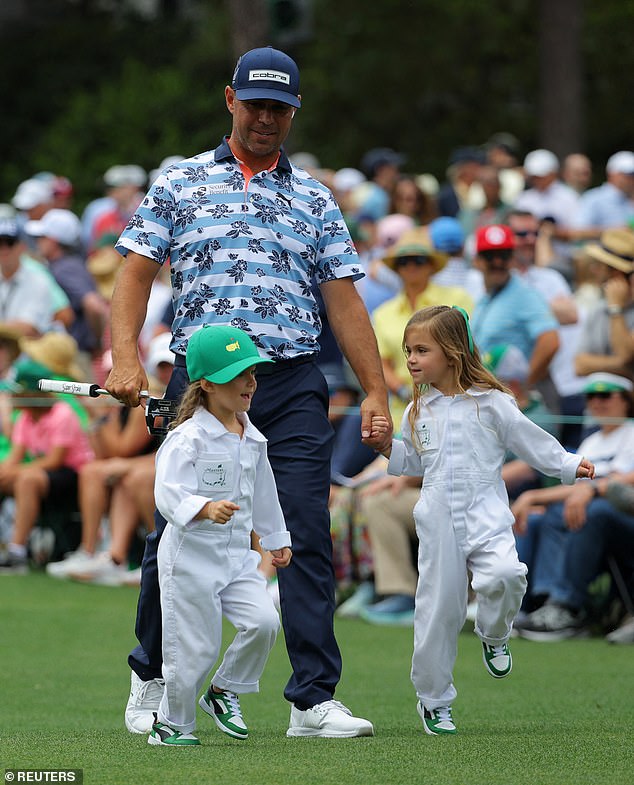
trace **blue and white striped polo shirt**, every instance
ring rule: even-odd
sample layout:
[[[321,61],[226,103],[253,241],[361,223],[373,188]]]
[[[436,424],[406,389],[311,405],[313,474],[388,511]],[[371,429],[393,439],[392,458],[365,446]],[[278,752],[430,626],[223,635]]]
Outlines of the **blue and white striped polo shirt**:
[[[229,324],[249,332],[258,346],[271,358],[286,359],[320,350],[317,341],[321,328],[317,305],[311,291],[311,279],[319,283],[340,278],[362,278],[363,272],[339,208],[329,190],[302,170],[292,166],[282,151],[276,168],[253,175],[245,188],[245,178],[225,139],[218,148],[171,165],[158,177],[119,239],[116,248],[123,255],[132,250],[161,264],[170,263],[174,308],[172,351],[184,355],[189,336],[204,323]]]

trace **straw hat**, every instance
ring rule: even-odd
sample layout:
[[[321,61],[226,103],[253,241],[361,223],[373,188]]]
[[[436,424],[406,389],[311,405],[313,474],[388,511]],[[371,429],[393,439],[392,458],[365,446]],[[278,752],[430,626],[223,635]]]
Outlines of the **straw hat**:
[[[111,246],[104,246],[93,252],[87,259],[87,267],[94,279],[100,294],[107,300],[111,300],[118,272],[123,260],[119,253]]]
[[[382,261],[389,267],[395,269],[397,259],[405,257],[429,257],[436,273],[446,265],[448,259],[447,255],[434,248],[427,227],[418,227],[402,233],[396,243],[389,248]]]
[[[584,246],[585,253],[593,259],[597,260],[625,273],[630,273],[634,271],[634,231],[626,228],[605,229],[600,236],[598,243],[590,243]]]
[[[81,380],[84,374],[76,362],[78,351],[77,342],[68,334],[56,332],[49,332],[36,339],[23,338],[20,343],[22,351],[32,359],[48,368],[55,375],[73,380]]]

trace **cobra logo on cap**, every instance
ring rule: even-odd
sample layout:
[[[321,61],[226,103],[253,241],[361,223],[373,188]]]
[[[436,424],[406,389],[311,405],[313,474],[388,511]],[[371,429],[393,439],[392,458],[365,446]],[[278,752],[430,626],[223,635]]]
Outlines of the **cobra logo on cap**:
[[[254,81],[262,81],[260,80],[278,82],[285,84],[290,85],[290,74],[270,69],[253,69],[249,71],[249,82]]]

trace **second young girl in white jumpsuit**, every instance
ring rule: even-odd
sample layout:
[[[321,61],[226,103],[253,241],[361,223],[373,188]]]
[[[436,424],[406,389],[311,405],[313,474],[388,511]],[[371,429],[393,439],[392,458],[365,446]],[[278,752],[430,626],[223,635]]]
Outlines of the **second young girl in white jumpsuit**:
[[[452,679],[459,634],[466,619],[468,572],[472,573],[471,585],[477,600],[475,631],[482,643],[484,665],[490,674],[498,679],[510,674],[512,663],[508,640],[526,588],[526,566],[519,561],[512,531],[513,520],[501,471],[507,449],[543,473],[570,484],[578,477],[593,477],[594,469],[590,462],[564,450],[558,442],[521,413],[511,395],[483,366],[473,340],[466,311],[446,306],[433,306],[416,312],[405,327],[404,346],[415,393],[402,421],[402,441],[396,439],[384,454],[389,458],[389,474],[423,476],[421,495],[413,511],[418,539],[418,582],[415,601],[414,646],[411,676],[418,698],[417,708],[427,734],[456,733],[451,707],[457,693]],[[376,417],[372,426],[388,428]]]

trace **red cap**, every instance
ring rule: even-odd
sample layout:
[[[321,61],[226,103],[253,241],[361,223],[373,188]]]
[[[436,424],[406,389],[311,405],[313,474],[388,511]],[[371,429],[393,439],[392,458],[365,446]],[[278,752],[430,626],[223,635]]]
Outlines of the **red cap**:
[[[57,176],[53,181],[53,195],[57,197],[69,197],[73,195],[73,186],[71,182],[67,177],[61,176]]]
[[[513,233],[509,226],[498,224],[480,227],[476,232],[475,237],[476,252],[495,250],[508,250],[515,248],[515,239]]]

